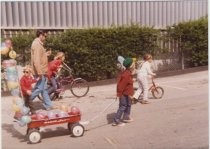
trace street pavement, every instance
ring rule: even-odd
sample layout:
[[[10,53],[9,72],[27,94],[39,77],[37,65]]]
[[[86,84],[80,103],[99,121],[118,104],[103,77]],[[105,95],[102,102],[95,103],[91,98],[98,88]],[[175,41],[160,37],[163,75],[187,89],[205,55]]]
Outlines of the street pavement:
[[[164,88],[165,93],[162,99],[153,99],[150,93],[150,104],[143,105],[139,103],[132,105],[131,115],[135,121],[131,123],[126,123],[125,127],[115,127],[111,125],[113,117],[117,111],[118,105],[118,101],[114,102],[109,109],[104,112],[94,121],[85,126],[85,134],[81,137],[72,137],[70,134],[66,124],[54,125],[41,128],[42,140],[39,144],[29,144],[25,137],[27,127],[21,127],[15,122],[13,122],[12,100],[13,96],[5,96],[1,98],[1,103],[2,141],[2,149],[54,149],[205,149],[209,148],[208,101],[208,71],[201,71],[199,72],[189,73],[180,75],[158,78],[155,79],[156,84]],[[76,98],[68,91],[64,94],[64,98],[58,101],[52,102],[56,106],[65,105],[78,106],[82,112],[82,121],[90,120],[102,111],[109,104],[114,100],[116,93],[116,84],[108,84],[110,85],[95,86],[91,87],[89,92],[86,97],[80,98]],[[41,101],[35,99],[36,104],[41,104]],[[136,82],[134,86],[138,86]]]

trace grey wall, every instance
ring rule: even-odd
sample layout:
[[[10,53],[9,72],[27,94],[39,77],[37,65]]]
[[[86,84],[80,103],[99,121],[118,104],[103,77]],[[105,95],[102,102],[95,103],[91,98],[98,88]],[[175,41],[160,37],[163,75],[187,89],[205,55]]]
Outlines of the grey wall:
[[[111,25],[119,25],[130,24],[131,22],[149,26],[153,26],[156,28],[164,28],[168,25],[172,25],[179,22],[197,19],[203,16],[207,15],[208,7],[207,0],[170,0],[166,1],[74,1],[57,2],[55,1],[41,1],[35,2],[31,1],[27,2],[20,1],[10,2],[1,2],[1,29],[30,29],[39,28],[58,29],[77,28],[100,27],[108,27]]]

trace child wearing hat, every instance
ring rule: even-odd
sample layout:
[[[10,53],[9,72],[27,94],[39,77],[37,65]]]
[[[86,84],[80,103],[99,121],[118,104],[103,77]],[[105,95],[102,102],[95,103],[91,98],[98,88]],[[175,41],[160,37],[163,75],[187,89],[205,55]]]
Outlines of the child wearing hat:
[[[144,61],[140,66],[137,71],[137,81],[139,85],[139,92],[140,94],[143,90],[143,98],[140,102],[140,103],[145,104],[149,103],[148,102],[147,99],[148,101],[148,88],[149,90],[148,83],[148,77],[149,75],[153,76],[157,75],[156,74],[152,72],[150,66],[151,68],[150,64],[152,61],[152,55],[150,54],[145,54],[143,58],[144,60]]]
[[[121,122],[121,118],[123,115],[123,122],[131,122],[134,120],[130,117],[131,105],[131,99],[134,93],[133,83],[132,76],[131,68],[133,67],[133,60],[130,58],[126,58],[123,62],[123,64],[126,69],[120,73],[118,80],[117,87],[117,97],[119,100],[119,107],[116,114],[114,118],[113,126],[123,126],[126,124]]]

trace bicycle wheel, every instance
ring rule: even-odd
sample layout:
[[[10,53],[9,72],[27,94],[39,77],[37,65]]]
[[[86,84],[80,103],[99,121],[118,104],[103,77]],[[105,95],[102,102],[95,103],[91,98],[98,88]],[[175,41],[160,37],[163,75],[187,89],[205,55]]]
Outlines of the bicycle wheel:
[[[81,97],[85,96],[88,92],[89,90],[89,86],[87,81],[81,78],[76,78],[78,79],[74,79],[70,89],[72,94],[77,97]]]
[[[158,86],[156,88],[151,91],[154,98],[159,99],[163,97],[164,93],[164,89],[162,87]]]

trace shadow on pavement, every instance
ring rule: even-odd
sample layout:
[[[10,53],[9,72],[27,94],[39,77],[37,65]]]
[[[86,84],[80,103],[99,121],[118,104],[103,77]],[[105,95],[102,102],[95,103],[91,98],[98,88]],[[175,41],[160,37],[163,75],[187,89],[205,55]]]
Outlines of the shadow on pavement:
[[[56,130],[53,130],[49,128],[45,128],[45,129],[42,133],[41,131],[42,135],[43,140],[44,139],[54,137],[60,136],[64,136],[71,135],[70,131],[67,129],[63,127],[56,127]]]
[[[113,119],[116,113],[115,112],[113,113],[107,114],[107,118],[106,116],[107,120],[108,124],[109,124],[113,123]]]
[[[35,110],[45,110],[45,106],[44,108],[43,103],[42,101],[33,101],[33,105]]]
[[[11,134],[13,135],[11,136],[17,138],[21,140],[21,142],[26,142],[26,138],[25,134],[23,134],[17,130],[15,128],[13,124],[7,124],[3,123],[2,125],[2,129],[6,131]]]
[[[92,127],[88,129],[85,130],[88,131],[102,127],[110,124],[113,123],[113,119],[116,113],[109,113],[111,114],[107,114],[106,119],[107,119],[107,123],[105,123]],[[91,125],[91,124],[90,123],[90,125]]]

